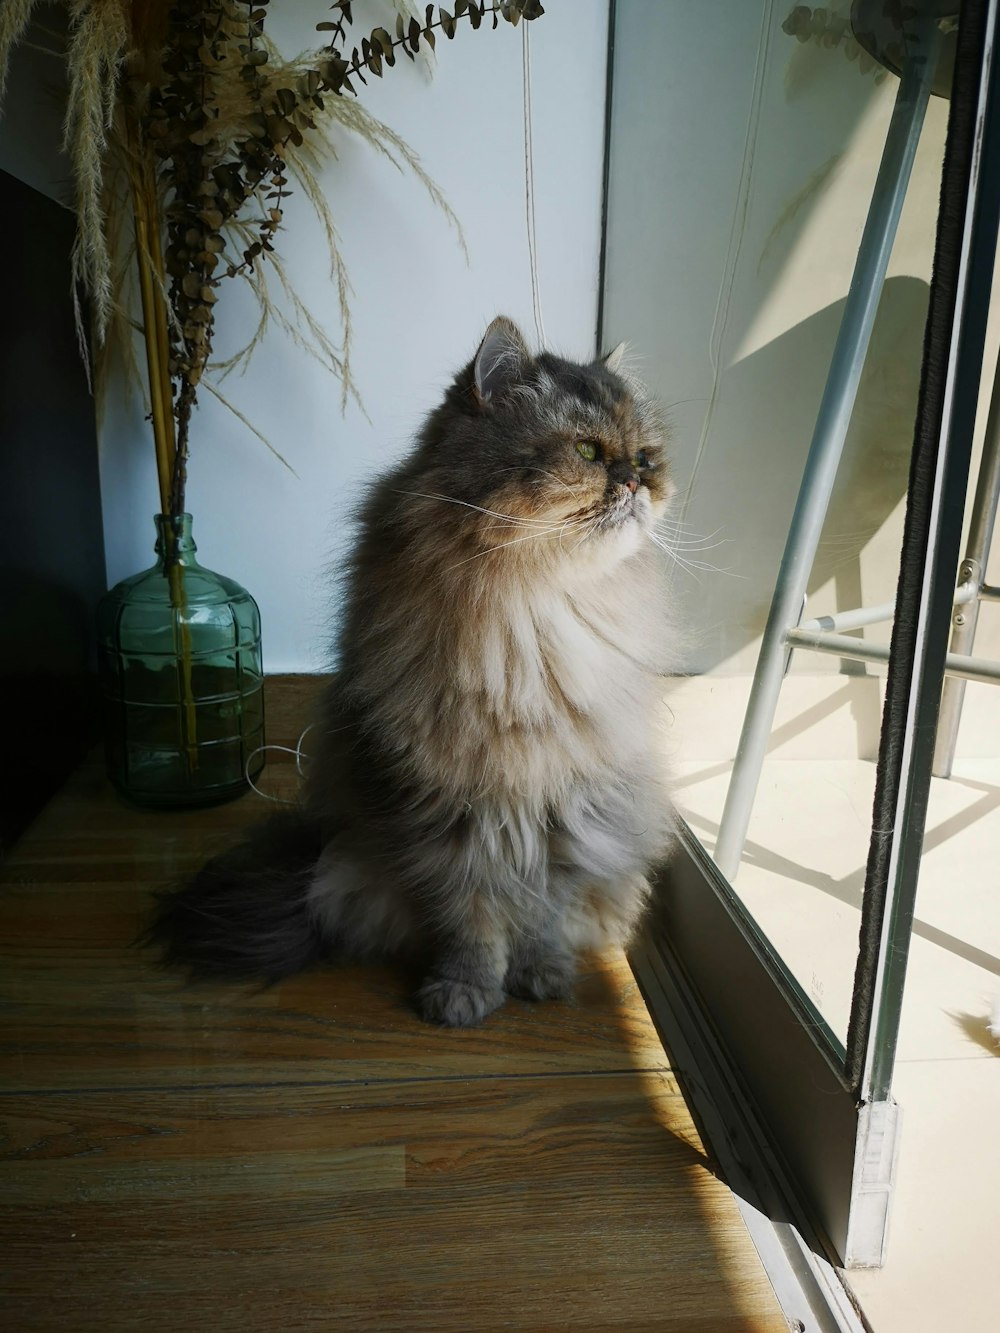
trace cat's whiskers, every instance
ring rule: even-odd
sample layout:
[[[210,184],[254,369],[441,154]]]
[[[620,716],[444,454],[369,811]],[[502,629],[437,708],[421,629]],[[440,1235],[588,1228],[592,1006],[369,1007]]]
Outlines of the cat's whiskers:
[[[507,514],[468,502],[460,499],[439,494],[397,490],[396,494],[439,501],[464,507],[501,520],[516,526],[542,526],[547,528],[551,526],[551,520],[534,519]]]
[[[584,530],[580,540],[572,547],[572,553],[575,553],[587,538],[594,532],[598,530],[599,526],[596,515],[590,515],[579,524]]]
[[[674,523],[670,518],[661,518],[656,525],[656,530],[658,534],[678,544],[691,545],[698,542],[710,542],[724,530],[720,527],[707,535],[693,532],[687,524]],[[716,545],[723,544],[731,539],[722,538]]]
[[[741,579],[747,577],[733,570],[727,570],[704,561],[693,560],[681,554],[672,543],[665,539],[662,535],[648,530],[647,535],[656,546],[669,556],[679,565],[687,570],[697,582],[701,582],[696,571],[700,571],[726,575],[732,577]]]
[[[568,530],[581,526],[581,520],[573,520],[567,519],[561,526],[559,530],[559,540],[560,548],[564,550],[563,541],[563,537]]]
[[[500,469],[496,469],[496,474],[529,471],[538,473],[549,478],[553,481],[560,485],[571,495],[577,494],[570,485],[550,471],[536,465],[531,465],[523,464],[518,466]]]
[[[678,565],[684,569],[700,584],[701,580],[695,570],[694,565],[683,557],[669,544],[650,531],[647,534],[652,542],[656,546],[666,554]]]
[[[660,537],[665,540],[675,549],[684,550],[690,553],[715,549],[724,545],[731,544],[732,540],[724,538],[716,542],[710,542],[705,539],[693,538],[689,539],[675,538],[668,534],[659,533]]]
[[[563,528],[551,528],[541,532],[531,532],[526,535],[489,547],[447,567],[444,572],[450,572],[455,569],[470,562],[495,553],[513,545],[534,539],[543,539],[562,535]]]
[[[547,529],[542,530],[538,535],[542,535],[546,531],[550,532],[563,531],[568,527],[579,526],[580,520],[567,519],[562,521],[552,521]],[[510,526],[509,524],[496,523],[488,525],[482,525],[478,530],[482,532],[488,532],[506,528]]]

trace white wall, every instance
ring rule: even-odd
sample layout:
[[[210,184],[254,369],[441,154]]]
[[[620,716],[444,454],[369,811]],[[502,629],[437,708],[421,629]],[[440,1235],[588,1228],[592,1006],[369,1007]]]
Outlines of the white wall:
[[[898,81],[864,74],[839,51],[794,41],[780,28],[792,5],[773,0],[696,6],[681,0],[630,0],[618,7],[611,151],[606,339],[632,338],[643,355],[646,378],[671,408],[672,442],[689,541],[702,536],[711,549],[693,555],[718,568],[676,575],[676,590],[691,628],[689,670],[752,671],[861,236]],[[898,567],[902,505],[912,438],[948,104],[935,98],[929,106],[835,496],[810,586],[810,615],[893,600]],[[838,660],[800,652],[792,669],[816,673],[839,671]],[[830,6],[846,14],[847,0]]]
[[[399,457],[455,369],[470,356],[490,317],[506,311],[534,338],[525,222],[521,28],[469,31],[463,23],[453,43],[439,39],[433,77],[403,61],[360,92],[365,106],[409,141],[461,220],[471,257],[467,266],[447,222],[414,179],[400,174],[365,145],[343,136],[339,163],[324,175],[354,287],[355,373],[369,419],[353,404],[341,416],[339,384],[278,333],[269,333],[244,377],[227,379],[223,391],[295,467],[293,477],[221,406],[204,394],[193,428],[188,498],[202,562],[242,582],[259,601],[264,625],[265,668],[271,672],[320,670],[327,666],[336,606],[327,569],[347,540],[349,516],[369,481]],[[538,271],[548,342],[571,355],[593,354],[596,327],[608,0],[548,0],[544,17],[531,25]],[[108,577],[112,583],[150,563],[157,495],[151,442],[139,408],[112,401],[100,434]],[[336,304],[320,238],[311,219],[290,208],[281,244],[301,292],[325,326],[337,335]],[[274,7],[268,30],[287,53],[303,48],[326,7],[309,0]],[[238,293],[223,291],[217,350],[234,343],[251,312]],[[355,4],[358,37],[377,6]]]

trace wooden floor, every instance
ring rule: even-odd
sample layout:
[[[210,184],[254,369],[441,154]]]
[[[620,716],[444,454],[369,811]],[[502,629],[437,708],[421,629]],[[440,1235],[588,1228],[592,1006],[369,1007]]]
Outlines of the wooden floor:
[[[29,830],[5,867],[0,926],[0,1327],[6,1330],[287,1330],[335,1327],[364,1330],[608,1329],[775,1333],[787,1329],[730,1194],[714,1174],[623,958],[594,962],[572,1004],[510,1002],[479,1031],[436,1030],[421,1024],[408,1006],[405,981],[387,969],[345,969],[302,977],[270,990],[187,988],[155,970],[132,945],[153,888],[176,877],[262,812],[254,796],[216,810],[160,815],[127,809],[111,795],[95,757]],[[307,686],[278,681],[268,707],[271,740],[293,740],[301,727]],[[272,793],[291,793],[295,768],[273,762],[261,780]]]

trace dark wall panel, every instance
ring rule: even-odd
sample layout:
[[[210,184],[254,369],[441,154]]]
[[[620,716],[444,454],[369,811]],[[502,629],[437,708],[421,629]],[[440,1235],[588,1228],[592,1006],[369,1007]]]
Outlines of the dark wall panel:
[[[0,172],[0,215],[3,219],[5,317],[0,323],[0,673],[4,767],[10,778],[0,809],[0,839],[7,846],[97,739],[92,612],[106,584],[94,409],[79,353],[73,321],[69,264],[75,226],[74,215],[5,172]]]

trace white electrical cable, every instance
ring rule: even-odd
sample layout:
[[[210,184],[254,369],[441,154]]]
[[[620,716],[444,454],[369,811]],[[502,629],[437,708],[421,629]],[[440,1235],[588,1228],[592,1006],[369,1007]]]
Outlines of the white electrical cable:
[[[280,752],[294,755],[296,762],[296,772],[300,778],[304,776],[303,761],[309,757],[304,755],[302,747],[305,736],[314,728],[312,724],[304,729],[295,748],[274,744],[258,746],[248,755],[245,765],[245,779],[254,792],[265,800],[275,803],[295,805],[297,801],[270,795],[258,788],[250,775],[250,768],[253,760],[259,753]]]

